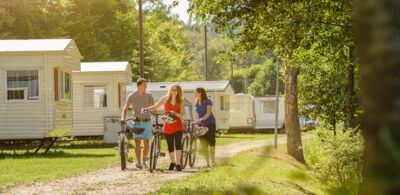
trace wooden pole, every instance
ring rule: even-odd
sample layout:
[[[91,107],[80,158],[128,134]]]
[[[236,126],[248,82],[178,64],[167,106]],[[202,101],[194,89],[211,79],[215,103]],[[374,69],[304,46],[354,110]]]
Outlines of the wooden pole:
[[[275,98],[276,96],[275,108],[275,121],[274,138],[274,148],[277,149],[277,145],[278,129],[278,125],[279,119],[278,121],[279,113],[279,58],[277,58],[276,65],[276,91]]]
[[[204,27],[205,39],[204,37],[205,45],[205,80],[207,81],[209,79],[208,76],[208,58],[207,43],[207,26],[205,23]]]
[[[142,0],[139,0],[139,43],[140,61],[140,77],[143,78],[144,78],[144,43],[143,28],[143,24],[142,7]]]

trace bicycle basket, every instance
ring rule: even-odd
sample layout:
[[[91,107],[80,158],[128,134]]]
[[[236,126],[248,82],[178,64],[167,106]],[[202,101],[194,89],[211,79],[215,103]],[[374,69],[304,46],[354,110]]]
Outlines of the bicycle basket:
[[[208,131],[208,128],[203,126],[196,126],[194,130],[194,134],[197,136],[201,136],[205,135]]]
[[[134,127],[126,126],[126,129],[130,132],[135,134],[139,134],[143,133],[145,129],[143,128]]]
[[[165,122],[169,124],[176,122],[176,117],[169,116],[165,116],[165,115],[160,118]]]

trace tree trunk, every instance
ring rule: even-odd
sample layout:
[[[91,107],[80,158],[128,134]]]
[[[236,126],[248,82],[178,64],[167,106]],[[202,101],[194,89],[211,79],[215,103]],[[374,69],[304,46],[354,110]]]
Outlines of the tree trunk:
[[[294,157],[297,161],[301,162],[305,162],[303,154],[301,135],[299,123],[298,112],[298,96],[297,91],[298,73],[298,69],[287,66],[285,72],[285,125],[287,132],[287,149],[289,154]]]
[[[353,128],[355,127],[354,110],[354,102],[353,102],[355,94],[354,91],[354,81],[355,69],[354,52],[354,48],[350,48],[349,60],[347,75],[346,97],[346,127],[349,128]]]
[[[331,122],[331,124],[333,128],[333,133],[335,137],[336,135],[336,122],[337,124],[335,117],[334,118]]]
[[[360,194],[400,194],[400,46],[400,1],[392,0],[355,0],[356,20],[357,51],[360,61],[361,84],[364,113],[362,123],[362,132],[365,139],[365,144],[364,179],[361,189]]]

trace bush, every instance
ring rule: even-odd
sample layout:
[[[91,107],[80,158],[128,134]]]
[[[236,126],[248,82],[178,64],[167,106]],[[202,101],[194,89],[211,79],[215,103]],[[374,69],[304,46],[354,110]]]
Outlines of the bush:
[[[329,188],[327,191],[334,194],[357,194],[359,186],[362,181],[362,158],[364,146],[362,137],[359,132],[354,129],[348,129],[345,131],[338,131],[336,136],[334,136],[332,131],[325,128],[319,128],[316,130],[317,138],[306,145],[305,150],[307,161],[312,169],[314,169],[320,179],[326,181]]]

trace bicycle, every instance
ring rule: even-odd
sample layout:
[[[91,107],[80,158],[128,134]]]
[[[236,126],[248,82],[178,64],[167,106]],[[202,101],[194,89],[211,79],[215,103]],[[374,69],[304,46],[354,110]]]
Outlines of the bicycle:
[[[121,161],[121,170],[125,170],[127,167],[129,145],[129,141],[126,135],[126,134],[128,131],[134,133],[139,134],[143,132],[145,130],[142,128],[131,128],[127,125],[126,124],[127,121],[134,121],[134,119],[128,119],[124,121],[122,121],[115,119],[111,119],[112,122],[118,122],[120,125],[122,130],[118,131],[118,148]]]
[[[184,120],[184,135],[182,141],[182,145],[183,151],[182,149],[181,164],[183,169],[186,167],[188,160],[189,162],[190,167],[193,167],[195,162],[197,150],[197,140],[198,136],[196,136],[194,130],[196,123],[191,120]]]
[[[157,165],[157,161],[160,156],[163,157],[165,156],[165,152],[161,152],[161,141],[163,133],[162,130],[163,125],[159,123],[159,119],[158,121],[159,116],[164,116],[161,119],[166,122],[173,122],[177,119],[176,118],[165,116],[162,115],[168,114],[171,115],[171,113],[170,112],[166,112],[161,114],[154,113],[148,110],[143,111],[145,112],[149,112],[153,115],[155,116],[155,122],[153,122],[152,131],[153,134],[151,139],[150,156],[150,162],[149,169],[152,174],[154,170],[156,170]]]

